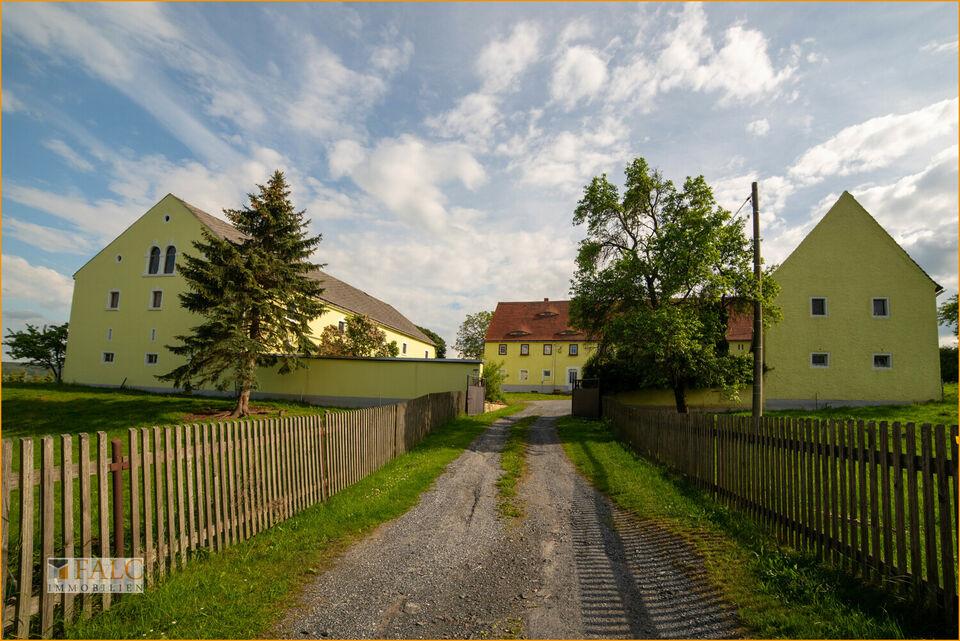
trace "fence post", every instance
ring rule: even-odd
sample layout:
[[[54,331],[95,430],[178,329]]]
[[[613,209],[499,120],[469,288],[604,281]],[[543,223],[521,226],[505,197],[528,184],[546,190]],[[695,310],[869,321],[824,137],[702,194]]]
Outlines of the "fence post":
[[[121,439],[117,438],[111,439],[112,461],[109,467],[112,478],[112,498],[114,533],[114,554],[119,558],[124,557],[125,547],[123,501],[123,470],[130,468],[129,460],[123,456]]]

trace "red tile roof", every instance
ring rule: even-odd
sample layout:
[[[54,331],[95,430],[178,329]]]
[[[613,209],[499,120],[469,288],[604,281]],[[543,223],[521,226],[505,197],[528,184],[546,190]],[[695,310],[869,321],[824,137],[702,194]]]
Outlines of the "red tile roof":
[[[585,341],[591,339],[582,331],[571,327],[569,317],[570,301],[551,301],[546,299],[542,301],[524,302],[498,302],[484,340],[490,342],[500,342],[553,341],[557,340],[570,341]],[[726,337],[728,341],[752,341],[752,309],[739,310],[730,310]]]

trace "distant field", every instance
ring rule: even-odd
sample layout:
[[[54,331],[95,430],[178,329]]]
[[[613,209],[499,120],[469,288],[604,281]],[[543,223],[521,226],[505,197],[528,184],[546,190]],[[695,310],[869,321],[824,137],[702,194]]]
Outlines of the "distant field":
[[[906,405],[897,405],[854,407],[834,407],[816,410],[779,410],[764,412],[769,416],[815,418],[850,419],[870,421],[907,422],[953,425],[958,423],[958,383],[944,383],[944,400]],[[737,412],[742,415],[750,412]]]

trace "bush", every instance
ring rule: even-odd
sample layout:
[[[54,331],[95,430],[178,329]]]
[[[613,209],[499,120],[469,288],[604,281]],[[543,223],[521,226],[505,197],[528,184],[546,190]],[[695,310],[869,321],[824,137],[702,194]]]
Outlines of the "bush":
[[[485,400],[489,402],[504,402],[505,400],[502,391],[502,383],[506,376],[503,362],[497,361],[484,362],[482,377],[485,391]]]
[[[940,365],[941,377],[943,382],[958,382],[958,347],[940,347]]]

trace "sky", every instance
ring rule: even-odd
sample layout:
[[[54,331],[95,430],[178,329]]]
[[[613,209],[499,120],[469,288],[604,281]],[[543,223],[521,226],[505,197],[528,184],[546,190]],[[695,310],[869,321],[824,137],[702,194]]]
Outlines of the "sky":
[[[957,291],[958,149],[958,9],[955,3],[851,4],[347,4],[4,4],[2,27],[3,328],[68,320],[74,271],[169,192],[215,215],[244,203],[245,195],[279,167],[292,183],[294,199],[324,238],[315,257],[332,274],[396,306],[415,323],[437,330],[450,344],[465,314],[494,307],[498,300],[567,299],[577,245],[586,233],[571,222],[584,186],[602,172],[621,185],[625,165],[640,155],[673,180],[704,174],[721,204],[735,212],[759,180],[764,255],[768,265],[781,262],[844,190],[850,191],[945,290],[940,301]],[[951,331],[941,327],[941,342],[951,342]]]

